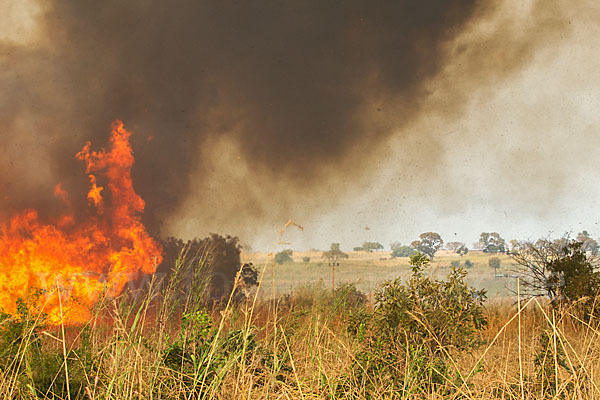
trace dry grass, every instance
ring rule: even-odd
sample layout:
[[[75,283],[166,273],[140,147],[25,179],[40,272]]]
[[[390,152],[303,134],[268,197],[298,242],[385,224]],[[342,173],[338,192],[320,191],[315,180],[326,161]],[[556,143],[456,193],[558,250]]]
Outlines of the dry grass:
[[[226,307],[214,315],[216,332],[208,346],[208,356],[194,369],[168,367],[164,361],[165,348],[180,329],[181,318],[175,317],[162,327],[157,319],[147,317],[155,313],[157,305],[147,301],[127,310],[115,300],[108,303],[87,327],[57,327],[45,330],[37,338],[33,335],[35,324],[26,333],[26,341],[20,345],[12,366],[0,373],[0,397],[5,398],[76,398],[100,399],[179,398],[243,398],[247,399],[278,398],[286,399],[367,398],[365,387],[354,377],[353,362],[361,346],[346,330],[346,314],[325,309],[316,298],[314,304],[301,312],[269,302],[258,301],[252,309],[252,302]],[[600,398],[600,331],[597,324],[584,322],[567,311],[559,314],[534,299],[524,304],[521,313],[513,304],[497,303],[487,305],[489,325],[482,335],[487,343],[471,354],[451,352],[453,365],[466,382],[462,386],[449,382],[431,393],[423,392],[416,383],[403,392],[410,398],[504,398],[508,399],[561,398],[585,399]],[[41,341],[43,352],[59,354],[58,360],[69,360],[52,371],[56,376],[45,377],[55,381],[44,394],[34,390],[31,377],[37,373],[31,347],[35,341]],[[555,373],[556,393],[551,393],[550,385],[542,381],[534,358],[543,352],[539,345],[542,331],[550,332],[550,346],[564,349],[566,368],[559,364],[554,351],[549,351],[545,362]],[[373,376],[368,398],[398,398],[404,394],[387,387],[384,377]],[[236,329],[240,330],[242,339],[235,353],[226,360],[215,361],[224,343],[221,339],[228,336]],[[266,365],[255,345],[271,352],[272,362]],[[208,377],[203,372],[210,363],[215,363],[214,376]],[[82,335],[90,335],[86,347],[82,347]],[[71,375],[71,389],[65,387],[67,374]],[[109,313],[111,322],[100,320],[103,313]],[[352,382],[355,386],[341,388],[342,382]]]
[[[340,265],[336,267],[335,276],[336,284],[349,283],[356,283],[357,287],[365,293],[373,292],[384,281],[400,277],[408,277],[411,271],[408,257],[391,258],[389,251],[375,252],[371,253],[362,251],[356,252],[347,252],[349,258],[340,261]],[[452,262],[459,262],[463,267],[466,260],[470,260],[474,266],[468,269],[468,278],[469,284],[479,289],[487,289],[489,297],[497,297],[510,296],[512,291],[516,290],[516,281],[512,278],[494,278],[494,269],[489,267],[488,262],[491,257],[498,257],[501,261],[501,267],[496,273],[501,274],[510,274],[515,267],[510,257],[504,254],[500,255],[487,254],[480,251],[472,251],[462,257],[455,253],[442,250],[437,252],[432,264],[431,269],[434,277],[442,278],[450,271]],[[331,287],[331,270],[321,252],[312,251],[308,252],[294,252],[293,257],[294,263],[277,264],[273,266],[275,278],[274,286],[277,293],[282,294],[288,293],[300,286],[317,284],[322,281],[327,286]],[[242,253],[242,261],[262,266],[268,259],[268,253]],[[305,256],[311,258],[308,263],[302,261]]]
[[[385,399],[407,398],[446,399],[537,399],[542,398],[575,399],[600,399],[600,328],[595,318],[586,322],[568,310],[557,310],[535,299],[518,304],[508,299],[493,300],[485,306],[489,324],[480,334],[484,344],[471,353],[446,349],[451,375],[462,379],[449,379],[440,386],[422,385],[429,377],[411,374],[411,360],[400,360],[392,371],[404,381],[402,388],[391,386],[389,377],[365,374],[356,360],[366,346],[348,331],[348,322],[353,310],[340,305],[327,289],[306,289],[275,301],[258,296],[259,290],[244,302],[234,303],[232,299],[212,308],[177,295],[175,287],[158,288],[156,281],[145,297],[133,300],[129,297],[106,299],[99,305],[89,323],[84,327],[63,326],[47,328],[39,325],[39,314],[30,314],[22,321],[6,320],[2,324],[19,324],[20,337],[1,350],[4,363],[0,372],[0,397],[15,399],[65,398],[98,399]],[[263,260],[260,286],[276,291],[270,256]],[[205,321],[212,321],[212,329],[206,330]],[[169,361],[169,354],[176,354],[175,363]],[[178,345],[181,353],[174,352]]]

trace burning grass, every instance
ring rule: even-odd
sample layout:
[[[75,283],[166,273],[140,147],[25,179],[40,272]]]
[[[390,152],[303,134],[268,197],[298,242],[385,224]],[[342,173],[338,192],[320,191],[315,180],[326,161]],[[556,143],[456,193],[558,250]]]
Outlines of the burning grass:
[[[84,217],[78,216],[71,206],[69,195],[58,182],[54,194],[65,203],[65,214],[44,220],[40,219],[36,210],[26,210],[16,215],[6,224],[0,224],[0,308],[12,313],[16,311],[15,302],[16,297],[25,297],[29,288],[34,287],[42,289],[51,294],[44,305],[50,323],[57,324],[64,320],[73,323],[83,323],[89,319],[88,310],[107,289],[119,294],[128,282],[142,274],[152,274],[161,260],[161,249],[159,244],[151,238],[140,219],[146,203],[133,189],[131,170],[134,160],[129,140],[131,134],[120,121],[114,121],[110,141],[110,148],[92,152],[89,142],[76,157],[85,163],[90,182],[90,188],[88,193],[89,207]],[[68,288],[68,294],[78,301],[64,301],[58,297],[64,288]]]

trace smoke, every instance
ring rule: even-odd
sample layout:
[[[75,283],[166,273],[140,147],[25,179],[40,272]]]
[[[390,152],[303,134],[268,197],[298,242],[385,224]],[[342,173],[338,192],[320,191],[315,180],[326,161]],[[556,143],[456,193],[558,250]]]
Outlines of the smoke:
[[[439,173],[435,161],[445,152],[438,138],[426,131],[415,132],[411,127],[432,115],[456,115],[467,100],[470,89],[494,84],[528,63],[538,44],[547,42],[558,27],[565,28],[559,10],[547,10],[541,1],[523,9],[531,36],[510,22],[504,9],[485,1],[466,0],[454,1],[315,2],[295,1],[278,2],[138,1],[55,1],[46,2],[37,16],[37,36],[22,43],[6,38],[0,42],[0,125],[3,146],[0,150],[0,211],[33,207],[49,213],[61,207],[59,200],[51,200],[53,186],[60,180],[73,196],[84,193],[88,182],[74,154],[89,140],[95,147],[105,144],[111,121],[119,117],[135,133],[134,184],[147,203],[145,218],[153,230],[183,231],[190,236],[201,236],[208,230],[245,230],[245,226],[285,221],[291,211],[314,215],[331,205],[338,204],[354,192],[369,190],[369,181],[390,150],[390,141],[419,144],[399,162],[419,166],[423,174]],[[460,81],[438,80],[451,69],[460,69]]]

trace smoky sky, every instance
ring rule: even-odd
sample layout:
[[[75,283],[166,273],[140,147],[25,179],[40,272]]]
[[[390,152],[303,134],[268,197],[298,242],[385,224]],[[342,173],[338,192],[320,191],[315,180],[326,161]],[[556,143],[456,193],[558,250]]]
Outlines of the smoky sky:
[[[346,2],[266,1],[54,1],[46,2],[39,18],[39,44],[26,46],[0,41],[0,118],[3,145],[0,151],[0,209],[4,212],[31,206],[50,213],[61,207],[52,197],[52,188],[60,180],[83,210],[87,182],[82,165],[73,157],[88,140],[95,149],[106,145],[111,121],[121,119],[134,132],[133,145],[136,158],[133,184],[148,204],[144,219],[156,233],[166,219],[188,198],[191,184],[198,186],[216,172],[200,157],[214,140],[226,136],[236,143],[237,155],[255,174],[254,179],[294,190],[332,181],[332,170],[345,177],[364,174],[377,159],[383,143],[421,116],[423,101],[431,95],[429,84],[457,54],[471,49],[452,49],[452,43],[466,28],[489,14],[492,3],[472,0]],[[523,51],[514,56],[514,49],[487,66],[492,75],[527,58]],[[260,201],[241,202],[239,214],[262,215],[273,205]],[[438,151],[436,140],[424,136],[430,155]],[[485,45],[473,50],[473,57],[486,61]],[[244,192],[230,195],[244,199]],[[451,99],[446,108],[457,107]]]

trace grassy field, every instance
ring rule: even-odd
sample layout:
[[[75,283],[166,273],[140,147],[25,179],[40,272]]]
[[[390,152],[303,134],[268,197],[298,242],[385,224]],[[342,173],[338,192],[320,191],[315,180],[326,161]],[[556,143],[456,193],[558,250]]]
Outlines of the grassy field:
[[[498,257],[501,261],[501,268],[497,270],[498,275],[514,275],[514,266],[510,257],[504,254],[500,255],[492,255],[477,251],[472,251],[462,257],[455,253],[442,250],[437,252],[431,266],[432,277],[439,279],[445,277],[451,270],[453,261],[459,262],[461,267],[465,267],[465,261],[470,260],[473,264],[472,268],[467,268],[469,284],[479,289],[486,289],[490,298],[512,296],[516,288],[515,278],[505,277],[494,277],[494,269],[489,267],[488,261],[492,257]],[[346,283],[355,283],[358,289],[367,294],[371,293],[384,281],[400,277],[407,278],[410,274],[409,257],[395,258],[390,258],[390,252],[359,252],[348,252],[349,258],[340,261],[340,265],[335,267],[335,285]],[[274,264],[270,265],[266,277],[269,282],[264,292],[267,296],[272,290],[272,281],[274,276],[274,286],[277,294],[289,293],[296,288],[306,285],[314,285],[321,282],[326,287],[332,287],[332,273],[331,268],[323,257],[321,252],[311,252],[294,252],[293,257],[294,263]],[[250,262],[259,267],[267,261],[267,253],[242,253],[242,262]],[[309,263],[302,260],[306,257],[310,257]]]
[[[205,300],[203,264],[177,265],[168,285],[154,285],[137,297],[130,294],[100,299],[87,324],[51,326],[44,324],[43,297],[25,299],[16,315],[0,315],[0,398],[13,399],[347,399],[600,399],[600,326],[594,306],[583,314],[577,304],[555,307],[538,298],[519,301],[498,295],[481,305],[460,281],[431,281],[432,276],[441,279],[450,271],[449,264],[460,257],[441,252],[425,276],[412,277],[410,286],[396,286],[383,297],[389,302],[375,305],[351,286],[330,289],[330,269],[325,263],[301,261],[303,256],[319,262],[320,253],[295,253],[295,263],[272,266],[264,254],[244,255],[244,260],[260,265],[262,290],[266,295],[275,288],[279,294],[290,293],[272,300],[251,290],[244,299],[232,296],[216,304]],[[353,253],[339,266],[339,282],[359,281],[359,286],[373,289],[382,280],[408,275],[407,259],[390,259],[386,253]],[[469,280],[502,292],[487,264],[488,254],[473,253],[466,257],[476,264],[469,271]],[[191,280],[190,291],[181,292],[181,279]],[[242,284],[236,279],[233,293]],[[501,258],[506,269],[510,260]]]

